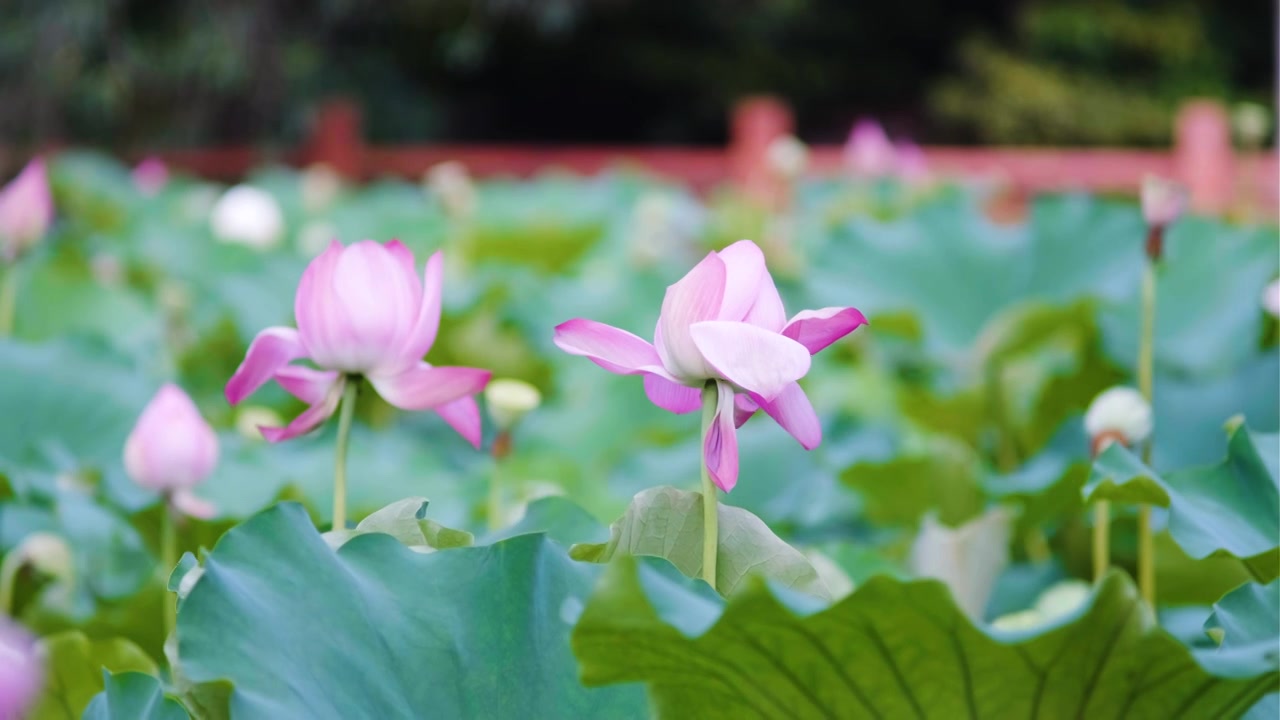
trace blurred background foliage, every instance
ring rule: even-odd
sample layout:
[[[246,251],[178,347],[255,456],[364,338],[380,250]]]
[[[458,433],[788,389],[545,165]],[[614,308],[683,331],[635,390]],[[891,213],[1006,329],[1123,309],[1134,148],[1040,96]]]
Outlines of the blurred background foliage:
[[[10,143],[77,142],[130,150],[153,144],[187,145],[226,142],[291,143],[304,136],[313,102],[332,93],[354,94],[364,106],[371,141],[723,142],[727,107],[746,93],[779,91],[795,106],[805,139],[839,141],[856,114],[881,115],[895,132],[934,142],[1151,145],[1167,142],[1173,108],[1192,94],[1265,101],[1272,88],[1274,7],[1263,0],[1162,2],[1113,0],[851,3],[841,0],[708,0],[692,3],[656,3],[639,0],[407,0],[390,4],[365,0],[171,0],[7,0],[0,30],[0,137]]]

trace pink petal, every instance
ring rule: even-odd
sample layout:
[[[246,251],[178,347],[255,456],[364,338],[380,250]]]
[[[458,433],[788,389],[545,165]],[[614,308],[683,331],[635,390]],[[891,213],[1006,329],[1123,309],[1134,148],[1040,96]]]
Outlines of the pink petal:
[[[820,444],[822,437],[822,428],[816,413],[803,389],[796,383],[791,383],[772,401],[762,401],[758,405],[806,449],[810,450]]]
[[[422,282],[422,290],[418,312],[412,329],[408,336],[401,360],[408,367],[422,360],[434,344],[439,326],[442,306],[441,302],[443,275],[443,253],[437,250],[427,261]]]
[[[274,376],[276,372],[292,360],[303,357],[305,353],[297,330],[285,327],[272,327],[261,331],[251,343],[244,359],[225,387],[225,396],[230,404],[235,405],[251,394]]]
[[[384,374],[396,372],[412,365],[400,362],[419,315],[422,287],[413,266],[411,253],[398,242],[381,244],[368,239],[348,246],[339,257],[333,272],[331,290],[333,301],[343,309],[347,323],[334,329],[325,348],[311,347],[308,337],[310,356],[320,367],[356,372]]]
[[[735,427],[741,427],[758,411],[760,406],[746,394],[735,395]]]
[[[777,396],[787,386],[805,375],[810,367],[810,355],[804,346],[792,339],[746,323],[721,321],[709,321],[695,324],[692,328],[692,335],[700,352],[721,377],[741,388],[769,400]]]
[[[559,348],[573,355],[584,356],[610,372],[621,374],[655,373],[663,376],[667,376],[657,352],[647,341],[627,331],[601,323],[584,319],[574,319],[561,324],[555,328],[554,342]]]
[[[311,344],[322,348],[333,344],[333,337],[344,332],[347,321],[345,312],[336,299],[332,289],[334,271],[345,247],[337,239],[331,241],[324,251],[309,262],[300,280],[295,296],[295,318],[299,334],[310,355]]]
[[[146,406],[126,440],[124,450],[124,464],[129,475],[140,486],[163,492],[196,485],[210,475],[217,463],[219,449],[217,437],[188,395],[176,385],[165,383]]]
[[[831,307],[818,310],[808,310],[799,312],[782,331],[784,335],[797,341],[806,347],[810,353],[815,354],[867,322],[862,313],[854,308]]]
[[[216,508],[212,503],[197,496],[189,490],[183,490],[175,491],[170,497],[170,503],[174,509],[186,516],[201,519],[211,519],[216,513]]]
[[[303,366],[287,365],[275,373],[274,378],[280,386],[288,392],[309,405],[321,402],[326,396],[334,383],[340,378],[341,374],[335,371],[325,371]]]
[[[676,414],[684,414],[700,409],[701,405],[701,393],[699,389],[684,386],[653,374],[646,374],[644,378],[644,386],[646,394],[655,405]]]
[[[698,380],[711,378],[712,374],[692,338],[690,328],[695,323],[718,318],[725,290],[727,269],[724,263],[716,253],[710,253],[683,278],[667,289],[655,333],[656,349],[664,367],[679,380]]]
[[[718,254],[725,266],[725,284],[722,301],[718,315],[712,319],[738,321],[743,320],[755,303],[761,291],[764,280],[769,277],[763,253],[757,245],[749,240],[741,240],[721,250]]]
[[[703,450],[708,471],[714,483],[725,492],[731,491],[736,484],[739,467],[738,450],[734,420],[734,390],[726,383],[717,381],[717,412],[704,440]]]
[[[392,405],[405,410],[421,410],[432,409],[470,395],[481,392],[492,375],[491,371],[465,367],[433,367],[422,361],[417,366],[391,377],[369,376],[369,381],[383,398]]]
[[[766,272],[759,286],[759,291],[754,303],[743,321],[774,332],[781,332],[787,321],[784,307],[780,296],[771,276]]]
[[[441,417],[475,448],[479,450],[481,443],[481,416],[476,402],[473,397],[468,396],[433,408]]]
[[[311,431],[319,426],[335,412],[341,400],[346,380],[342,377],[331,386],[327,395],[318,403],[312,405],[297,417],[284,428],[268,427],[264,426],[259,428],[266,440],[273,443],[291,439]]]

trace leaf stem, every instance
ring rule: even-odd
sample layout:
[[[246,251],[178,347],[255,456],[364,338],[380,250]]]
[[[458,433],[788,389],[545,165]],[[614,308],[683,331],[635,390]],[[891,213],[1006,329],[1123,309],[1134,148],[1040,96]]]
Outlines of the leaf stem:
[[[1145,265],[1142,288],[1142,320],[1137,370],[1139,390],[1148,403],[1153,406],[1154,350],[1154,338],[1156,307],[1156,267],[1154,259],[1148,259]],[[1138,583],[1142,596],[1153,609],[1156,600],[1154,544],[1151,523],[1151,506],[1144,504],[1139,507]],[[1153,439],[1147,438],[1142,455],[1144,463],[1150,464],[1152,453]]]
[[[346,461],[349,438],[358,392],[358,382],[357,378],[347,377],[345,381],[345,385],[340,403],[340,411],[335,459],[335,474],[332,530],[346,529]]]
[[[488,530],[494,531],[500,528],[503,514],[503,468],[505,455],[509,454],[511,443],[510,431],[504,430],[499,432],[495,440],[493,450],[494,465],[490,478],[487,508],[486,513]]]
[[[161,561],[164,574],[163,579],[167,585],[169,575],[178,564],[178,545],[176,512],[167,494],[162,509],[161,534]],[[177,595],[166,593],[164,607],[164,630],[166,639],[176,630],[177,603]]]
[[[1106,500],[1098,500],[1094,506],[1093,533],[1093,573],[1095,581],[1101,581],[1109,567],[1110,561],[1110,502]]]
[[[17,548],[13,548],[6,555],[0,566],[0,617],[14,617],[16,608],[13,607],[16,582],[17,576],[25,561],[21,553],[17,552]]]
[[[16,310],[16,302],[18,279],[18,266],[14,264],[0,269],[0,338],[7,337],[13,333]]]
[[[712,589],[716,588],[718,538],[718,526],[717,489],[712,481],[707,467],[706,438],[715,417],[719,393],[715,381],[709,381],[702,390],[701,472],[701,486],[703,499],[704,523],[703,554],[703,577]]]

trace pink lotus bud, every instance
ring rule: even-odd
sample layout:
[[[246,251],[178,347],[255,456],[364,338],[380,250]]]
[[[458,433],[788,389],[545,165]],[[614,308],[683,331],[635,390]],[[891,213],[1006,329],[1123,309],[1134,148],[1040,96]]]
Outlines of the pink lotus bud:
[[[556,327],[555,344],[567,353],[584,356],[612,373],[643,375],[646,394],[655,405],[675,413],[687,413],[701,408],[703,390],[716,390],[716,416],[704,440],[710,477],[726,492],[735,485],[738,472],[736,428],[762,408],[808,450],[821,442],[821,428],[810,402],[797,382],[809,369],[811,356],[867,322],[858,310],[846,306],[800,312],[789,320],[760,248],[747,239],[710,254],[678,282],[667,289],[652,344],[624,330],[586,319],[573,319]]]
[[[192,488],[205,480],[216,466],[218,457],[218,438],[186,393],[174,384],[165,384],[157,393],[143,411],[125,444],[124,461],[127,472],[136,483],[143,487],[163,493],[173,502],[180,494],[184,501]]]
[[[1144,176],[1141,192],[1141,204],[1144,217],[1148,225],[1152,227],[1163,228],[1177,220],[1186,209],[1188,202],[1188,193],[1185,187],[1176,182],[1152,175]]]
[[[246,357],[226,386],[227,401],[236,404],[273,378],[286,390],[312,406],[284,428],[261,428],[266,439],[275,442],[295,437],[321,425],[337,408],[348,376],[364,376],[388,403],[406,410],[433,409],[476,447],[480,443],[480,415],[473,396],[484,388],[492,373],[467,367],[434,367],[421,360],[435,341],[440,318],[443,255],[437,251],[427,262],[424,276],[419,280],[412,251],[396,240],[382,245],[369,239],[346,247],[335,241],[307,266],[295,296],[295,315],[298,328],[278,327],[263,329],[250,345]],[[288,364],[307,357],[321,369]]]
[[[34,702],[43,686],[44,667],[36,647],[34,637],[22,627],[0,615],[0,720],[20,720]]]
[[[932,175],[925,154],[918,145],[909,141],[902,141],[896,147],[895,154],[897,175],[906,184],[913,187],[920,187],[928,185],[932,180]]]
[[[142,194],[148,196],[153,196],[159,193],[167,182],[169,177],[168,167],[158,158],[154,156],[150,156],[141,161],[132,171],[132,177],[135,185]]]
[[[6,262],[12,263],[45,236],[53,219],[53,203],[45,163],[40,157],[31,161],[18,176],[0,191],[0,257]]]
[[[878,178],[889,175],[895,171],[895,150],[883,128],[878,122],[870,119],[862,119],[857,122],[852,129],[843,151],[846,166],[857,176]]]

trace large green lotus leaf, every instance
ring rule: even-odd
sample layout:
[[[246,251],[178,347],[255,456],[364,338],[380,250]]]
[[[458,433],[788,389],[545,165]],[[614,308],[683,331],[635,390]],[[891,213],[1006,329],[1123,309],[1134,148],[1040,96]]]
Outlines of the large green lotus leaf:
[[[1206,632],[1219,639],[1219,648],[1204,654],[1202,661],[1206,666],[1220,673],[1242,674],[1258,666],[1280,669],[1280,653],[1277,649],[1277,641],[1280,636],[1280,581],[1274,581],[1265,586],[1255,583],[1246,584],[1228,594],[1215,604],[1213,612],[1204,625]]]
[[[186,720],[190,716],[178,701],[165,695],[159,682],[154,676],[136,672],[112,674],[104,672],[105,689],[93,698],[82,716],[82,720]]]
[[[114,673],[133,671],[155,675],[156,667],[152,659],[130,641],[123,638],[92,640],[76,630],[43,637],[38,646],[46,658],[46,672],[44,688],[31,713],[32,720],[77,720],[96,694],[104,689],[104,669]]]
[[[860,462],[850,466],[841,475],[841,481],[859,492],[863,499],[865,518],[876,524],[915,527],[927,512],[936,511],[941,522],[951,527],[958,527],[981,512],[985,503],[973,458],[963,448],[941,445],[928,455],[904,455],[886,462]]]
[[[391,536],[407,547],[422,552],[469,546],[474,543],[474,537],[471,533],[448,528],[427,517],[429,502],[425,497],[414,497],[397,501],[365,517],[352,529],[331,531],[324,536],[331,544],[340,545],[359,535],[371,533],[383,533]]]
[[[1269,581],[1280,574],[1275,555],[1280,539],[1280,482],[1260,457],[1247,429],[1241,426],[1231,431],[1227,459],[1215,466],[1178,471],[1162,476],[1144,464],[1129,450],[1118,444],[1110,445],[1095,461],[1091,477],[1083,490],[1086,501],[1109,500],[1120,503],[1145,503],[1169,508],[1169,531],[1178,544],[1193,558],[1204,558],[1216,553],[1225,553],[1244,560],[1259,580]]]
[[[994,635],[973,626],[955,606],[944,587],[935,581],[900,582],[877,576],[831,608],[796,616],[759,583],[730,599],[717,623],[700,636],[690,636],[663,619],[678,614],[668,596],[656,607],[637,577],[633,564],[625,559],[609,568],[574,632],[573,646],[582,664],[583,682],[591,686],[646,681],[659,717],[739,718],[986,717],[1036,717],[1040,712],[1057,717],[1236,717],[1280,684],[1280,674],[1268,668],[1252,668],[1236,677],[1211,676],[1179,642],[1158,628],[1130,582],[1119,572],[1108,576],[1085,606],[1042,630]]]
[[[609,530],[577,504],[563,497],[553,496],[538,499],[528,504],[521,519],[515,523],[483,537],[482,544],[494,544],[503,539],[531,533],[545,533],[547,537],[566,546],[584,542],[604,542],[609,536]]]
[[[577,560],[606,563],[619,554],[654,556],[666,559],[691,578],[701,577],[703,565],[703,495],[661,485],[638,493],[623,516],[611,525],[609,541],[597,544],[577,544],[570,549],[570,556]],[[762,520],[744,509],[717,503],[718,545],[715,588],[725,594],[732,594],[748,577],[758,574],[787,587],[828,599],[831,593],[805,556],[776,536]]]
[[[228,532],[205,558],[203,574],[179,608],[178,655],[185,677],[195,684],[225,679],[235,683],[230,703],[232,717],[411,717],[425,715],[456,718],[553,717],[636,717],[645,715],[645,703],[638,687],[588,691],[578,684],[567,636],[588,595],[596,568],[569,560],[562,548],[539,535],[525,535],[485,547],[460,548],[429,554],[414,553],[390,537],[375,533],[358,536],[335,552],[321,538],[300,506],[286,503],[260,513]]]
[[[1239,365],[1226,375],[1211,377],[1175,376],[1156,372],[1153,407],[1155,419],[1153,464],[1159,468],[1174,468],[1217,462],[1222,456],[1225,447],[1220,429],[1231,418],[1243,414],[1251,426],[1274,432],[1280,425],[1280,404],[1274,401],[1280,394],[1280,352],[1273,348]]]

